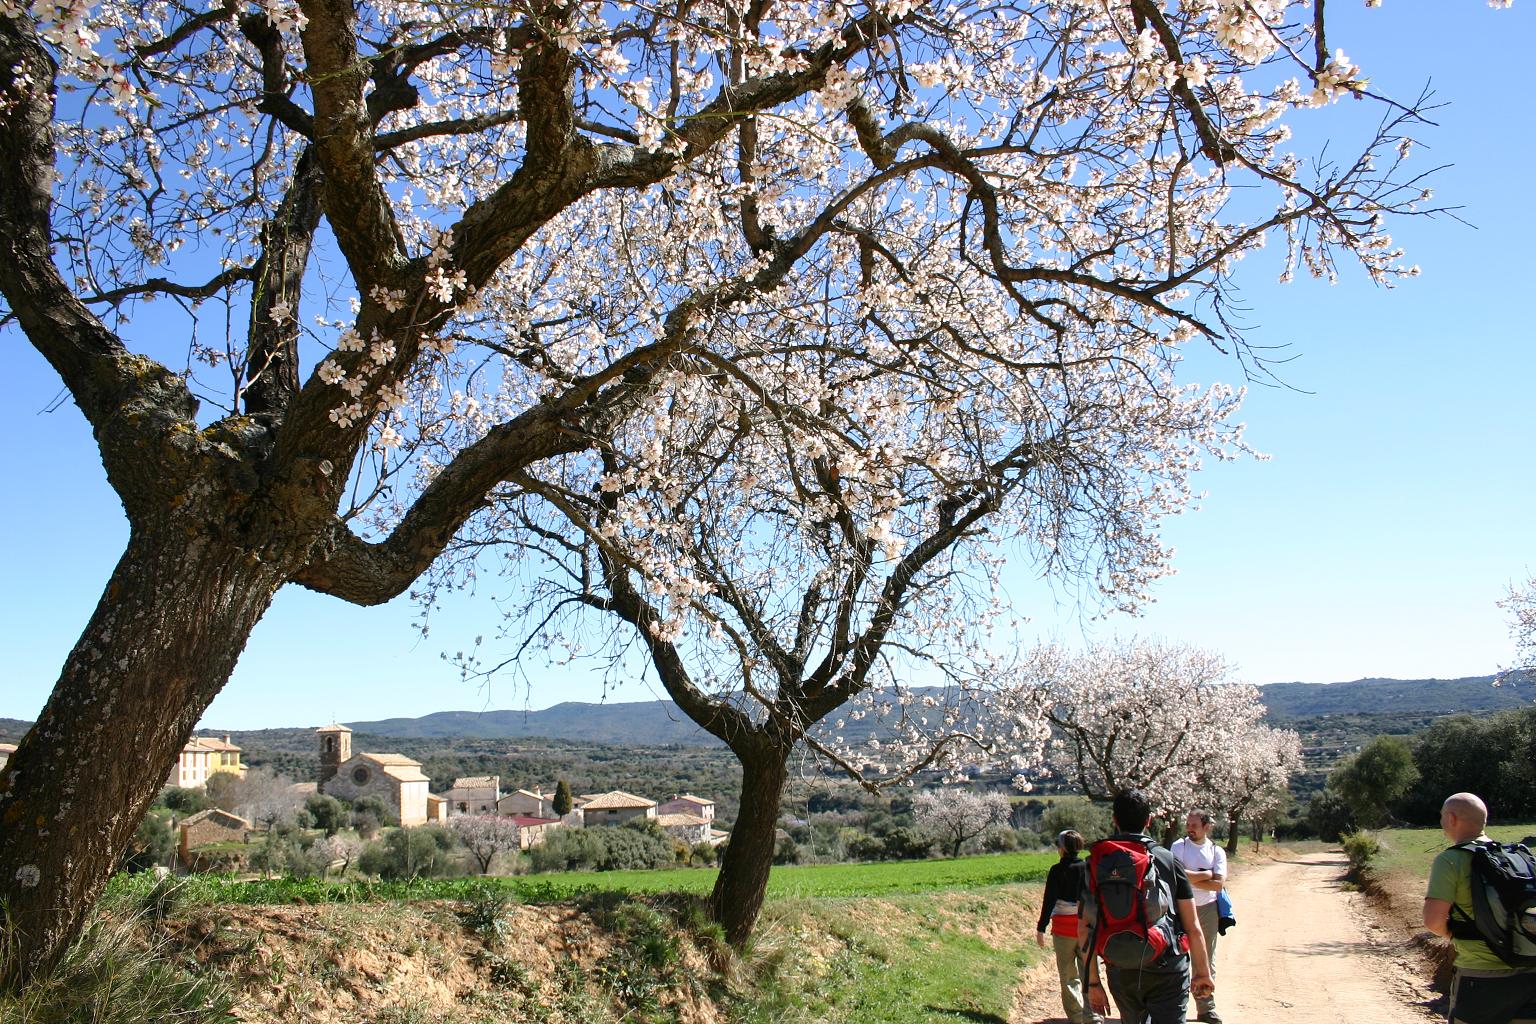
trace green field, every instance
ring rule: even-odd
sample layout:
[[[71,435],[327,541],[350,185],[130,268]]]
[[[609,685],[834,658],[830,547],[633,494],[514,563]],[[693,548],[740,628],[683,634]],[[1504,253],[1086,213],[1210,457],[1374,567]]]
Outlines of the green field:
[[[1374,833],[1381,844],[1381,850],[1371,864],[1372,872],[1400,877],[1411,875],[1427,877],[1430,864],[1436,854],[1447,847],[1448,843],[1440,829],[1416,828],[1412,829],[1385,829]],[[1490,826],[1487,831],[1490,837],[1502,842],[1512,842],[1536,834],[1536,824],[1528,823],[1522,824]]]
[[[560,902],[602,892],[708,894],[718,873],[712,869],[681,869],[652,871],[578,872],[518,876],[427,879],[393,882],[272,879],[243,880],[211,875],[193,875],[176,883],[181,897],[207,903],[263,904],[371,902],[394,899],[460,899],[489,885],[510,890],[515,898],[528,903]],[[768,885],[768,899],[865,897],[947,890],[962,890],[1042,880],[1056,857],[1048,853],[1014,853],[954,859],[879,863],[784,866],[774,868]],[[128,894],[154,885],[149,875],[123,876],[114,879],[111,891]]]

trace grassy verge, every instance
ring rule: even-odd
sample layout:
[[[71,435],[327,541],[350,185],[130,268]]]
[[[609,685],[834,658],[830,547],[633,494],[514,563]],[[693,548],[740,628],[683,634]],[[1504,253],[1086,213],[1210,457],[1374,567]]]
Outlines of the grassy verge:
[[[1038,886],[1010,885],[983,890],[889,896],[881,899],[786,899],[769,903],[752,953],[758,984],[752,999],[732,1018],[744,1024],[936,1024],[952,1021],[1006,1023],[1019,974],[1037,955],[1031,944]]]
[[[506,890],[514,899],[529,903],[554,903],[605,892],[705,894],[714,886],[715,870],[678,869],[658,871],[612,872],[577,872],[529,876],[410,880],[400,881],[240,880],[222,876],[194,875],[182,880],[183,898],[202,903],[267,904],[361,903],[385,900],[468,899],[490,887]],[[788,866],[775,868],[769,882],[768,899],[864,897],[938,890],[969,889],[1043,880],[1055,856],[1043,853],[1017,853],[943,860],[884,863]],[[154,883],[143,875],[115,877],[108,891],[129,895]]]

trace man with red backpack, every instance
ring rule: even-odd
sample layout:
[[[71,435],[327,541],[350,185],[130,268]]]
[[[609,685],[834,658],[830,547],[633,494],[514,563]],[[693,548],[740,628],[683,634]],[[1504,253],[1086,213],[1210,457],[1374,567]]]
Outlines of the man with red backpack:
[[[1110,1008],[1098,965],[1101,958],[1107,966],[1108,984],[1124,1024],[1185,1024],[1189,995],[1209,999],[1215,990],[1202,931],[1193,900],[1193,890],[1184,869],[1173,856],[1145,833],[1151,810],[1145,795],[1134,790],[1117,794],[1112,805],[1115,834],[1091,846],[1085,888],[1080,904],[1087,962],[1085,968],[1090,1005],[1096,1013],[1107,1014]]]

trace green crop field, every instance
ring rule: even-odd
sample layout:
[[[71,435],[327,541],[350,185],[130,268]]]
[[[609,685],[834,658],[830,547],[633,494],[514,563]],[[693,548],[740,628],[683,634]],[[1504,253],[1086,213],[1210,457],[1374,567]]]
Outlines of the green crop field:
[[[176,883],[183,899],[243,904],[350,903],[397,899],[460,899],[489,885],[507,889],[524,903],[558,902],[600,892],[707,894],[715,883],[716,870],[677,869],[655,871],[577,872],[505,877],[426,879],[393,882],[296,880],[292,879],[244,880],[212,875],[194,875]],[[1016,853],[943,860],[775,867],[769,881],[768,898],[835,898],[970,889],[1042,880],[1055,857],[1049,853]],[[154,885],[150,875],[123,876],[113,879],[113,890],[125,894]]]

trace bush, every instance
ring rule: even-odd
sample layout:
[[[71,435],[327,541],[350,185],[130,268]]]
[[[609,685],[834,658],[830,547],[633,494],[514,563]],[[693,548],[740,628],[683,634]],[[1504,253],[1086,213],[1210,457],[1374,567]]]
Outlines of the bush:
[[[161,791],[156,802],[182,816],[192,815],[213,805],[205,790],[170,786]]]
[[[671,866],[674,858],[672,840],[657,827],[598,827],[588,828],[561,828],[547,832],[543,842],[529,850],[532,867],[535,872],[578,870],[627,870],[650,869]]]
[[[1067,802],[1054,803],[1041,814],[1038,830],[1053,846],[1058,833],[1067,830],[1079,831],[1089,843],[1109,835],[1112,830],[1110,811],[1107,806],[1086,801],[1079,800]]]
[[[348,824],[348,808],[339,799],[320,793],[314,793],[306,797],[305,810],[313,827],[323,830],[327,836],[332,836]]]
[[[168,812],[151,808],[138,827],[133,838],[123,854],[121,866],[126,872],[145,871],[158,865],[169,866],[175,860],[178,838],[170,826]]]
[[[1343,834],[1353,831],[1356,825],[1352,810],[1346,801],[1331,789],[1319,794],[1309,803],[1306,818],[1307,825],[1313,834],[1328,842],[1340,841]]]
[[[352,805],[354,824],[358,816],[371,815],[377,827],[384,827],[398,825],[398,819],[393,809],[381,796],[367,796],[355,800]]]
[[[929,857],[934,843],[934,838],[921,829],[906,826],[893,829],[883,838],[883,859],[901,860],[910,859],[923,859]]]
[[[880,837],[861,832],[856,832],[847,837],[845,844],[845,849],[848,856],[853,859],[867,861],[881,860],[885,858],[885,847],[884,840]]]
[[[379,841],[367,844],[358,860],[359,871],[389,880],[451,876],[463,873],[463,866],[455,851],[456,841],[452,834],[434,825],[412,828],[398,828],[389,832]]]
[[[1373,833],[1362,830],[1348,833],[1341,837],[1341,842],[1353,875],[1357,876],[1370,865],[1380,851],[1380,843]]]
[[[774,852],[773,863],[777,865],[800,864],[806,857],[805,849],[789,835],[785,835],[777,840]]]
[[[991,829],[983,836],[981,846],[986,853],[997,853],[1012,852],[1021,848],[1020,837],[1018,831],[1010,828],[1000,827]]]

